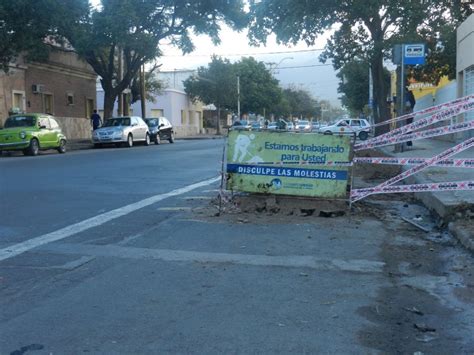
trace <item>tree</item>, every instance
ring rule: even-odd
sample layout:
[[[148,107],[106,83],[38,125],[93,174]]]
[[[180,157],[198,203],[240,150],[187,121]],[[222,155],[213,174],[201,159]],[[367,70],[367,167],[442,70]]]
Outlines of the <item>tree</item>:
[[[288,102],[289,108],[289,115],[294,116],[308,118],[315,117],[318,113],[318,102],[312,97],[310,93],[305,90],[297,89],[293,87],[290,87],[283,90],[283,96],[284,100]]]
[[[365,61],[355,60],[344,65],[336,75],[340,80],[338,88],[338,92],[343,94],[341,98],[340,97],[342,103],[350,112],[353,116],[357,116],[361,113],[365,113],[368,107],[369,91],[369,64]],[[384,85],[388,87],[390,84],[390,72],[386,69],[384,69]]]
[[[251,38],[254,43],[264,42],[269,34],[275,32],[278,42],[295,43],[303,39],[309,45],[313,45],[317,36],[334,26],[338,27],[327,44],[326,49],[321,56],[322,61],[332,59],[335,70],[356,59],[370,62],[374,85],[374,98],[377,109],[373,112],[376,123],[389,119],[389,108],[386,101],[389,87],[385,86],[383,61],[390,51],[394,43],[410,33],[423,34],[423,30],[436,27],[448,18],[453,11],[450,7],[459,0],[418,1],[406,0],[395,1],[383,0],[329,0],[296,2],[291,0],[251,0]],[[383,126],[378,132],[379,134],[389,127]]]
[[[343,94],[341,98],[340,98],[343,105],[350,111],[353,116],[357,116],[363,111],[364,107],[368,102],[369,96],[369,77],[368,73],[369,69],[369,65],[366,61],[355,60],[346,64],[345,64],[337,74],[337,76],[340,80],[338,88],[338,92]]]
[[[58,43],[62,41],[62,34],[61,29],[65,27],[69,22],[73,22],[80,18],[89,11],[89,5],[87,0],[17,0],[13,1],[5,0],[0,1],[0,65],[5,72],[8,71],[8,65],[12,61],[22,52],[26,52],[26,59],[38,61],[42,61],[47,59],[51,47],[49,44],[54,42]]]
[[[465,1],[457,0],[452,0],[450,8],[450,16],[445,18],[441,21],[430,28],[424,29],[421,34],[421,38],[426,44],[428,53],[425,64],[414,68],[410,71],[409,76],[414,78],[419,81],[432,83],[437,85],[442,76],[446,76],[451,80],[456,78],[456,47],[457,43],[456,32],[458,26],[468,17],[473,13],[474,6]],[[413,39],[409,37],[408,40]]]
[[[281,99],[281,89],[278,80],[274,78],[263,62],[256,61],[253,57],[247,57],[234,64],[236,74],[240,76],[241,107],[243,113],[256,113],[273,112],[273,107],[279,103]]]
[[[235,67],[228,60],[213,56],[211,63],[206,67],[199,67],[197,71],[197,75],[192,76],[183,82],[186,93],[194,100],[201,100],[205,105],[214,104],[218,110],[217,118],[217,134],[220,134],[220,115],[221,109],[230,109],[235,108],[237,96],[237,91]]]
[[[157,77],[154,72],[160,66],[154,66],[149,70],[145,72],[145,91],[146,95],[145,100],[152,102],[155,102],[155,96],[161,94],[165,84],[161,81],[157,79]],[[142,99],[141,94],[141,81],[139,75],[133,78],[130,85],[131,93],[131,104],[132,104]]]
[[[67,38],[80,56],[84,58],[101,78],[101,84],[104,90],[104,117],[110,117],[116,97],[126,89],[137,75],[141,66],[161,55],[160,46],[161,42],[166,39],[187,53],[194,49],[190,36],[192,32],[199,34],[208,34],[215,43],[219,43],[219,36],[220,25],[223,21],[235,29],[241,29],[246,23],[246,17],[243,11],[243,1],[211,0],[192,1],[178,0],[102,0],[101,6],[80,21],[69,24]],[[119,57],[123,58],[123,75],[119,71]]]

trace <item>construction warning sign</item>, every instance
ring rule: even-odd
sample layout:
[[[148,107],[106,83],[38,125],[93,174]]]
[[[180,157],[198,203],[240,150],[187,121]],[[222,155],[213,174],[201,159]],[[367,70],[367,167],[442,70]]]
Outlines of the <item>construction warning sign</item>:
[[[346,198],[349,166],[337,163],[349,163],[351,154],[351,138],[347,136],[336,136],[307,133],[238,131],[231,131],[228,138],[227,157],[227,189],[250,192],[329,198]]]

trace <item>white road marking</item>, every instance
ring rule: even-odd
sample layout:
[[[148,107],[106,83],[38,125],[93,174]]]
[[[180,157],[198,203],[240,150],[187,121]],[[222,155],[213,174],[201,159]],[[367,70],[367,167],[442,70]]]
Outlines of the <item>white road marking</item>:
[[[137,202],[102,214],[85,220],[81,222],[71,225],[50,233],[30,239],[26,241],[10,246],[0,250],[0,261],[8,259],[23,253],[39,246],[63,239],[87,230],[104,224],[112,220],[123,216],[150,205],[168,198],[183,194],[191,191],[195,189],[209,185],[220,180],[220,176],[213,178],[162,194],[156,195]]]
[[[157,260],[177,262],[228,263],[243,265],[297,268],[307,268],[319,270],[330,270],[369,273],[378,273],[383,271],[384,262],[359,259],[346,260],[340,259],[324,259],[313,256],[277,255],[279,256],[243,254],[220,253],[162,249],[152,249],[111,245],[74,244],[70,243],[55,243],[41,248],[38,250],[43,251],[73,255],[82,254],[97,257],[112,257],[128,259],[151,260]]]

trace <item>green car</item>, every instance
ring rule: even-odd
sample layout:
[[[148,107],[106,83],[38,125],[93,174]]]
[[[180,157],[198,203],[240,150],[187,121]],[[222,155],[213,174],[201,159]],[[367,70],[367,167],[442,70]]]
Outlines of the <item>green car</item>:
[[[0,131],[0,153],[3,151],[22,150],[25,155],[37,155],[39,150],[52,149],[56,149],[60,153],[66,153],[66,137],[62,132],[56,120],[52,116],[45,114],[31,113],[19,114],[8,117],[3,127]]]

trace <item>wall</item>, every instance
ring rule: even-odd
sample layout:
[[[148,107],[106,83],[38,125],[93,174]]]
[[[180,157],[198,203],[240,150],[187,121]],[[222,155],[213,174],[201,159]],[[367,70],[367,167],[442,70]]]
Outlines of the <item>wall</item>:
[[[146,104],[146,117],[153,117],[152,110],[163,110],[163,116],[167,118],[172,124],[176,132],[177,136],[187,136],[196,135],[202,132],[202,104],[198,103],[194,104],[183,91],[172,89],[164,89],[162,94],[155,97],[155,102],[147,101]],[[101,112],[103,109],[103,102],[104,94],[102,88],[97,88],[97,100],[98,108]],[[131,105],[131,114],[141,117],[141,102],[138,101]],[[181,115],[183,109],[186,113],[186,118],[185,122],[182,122]],[[115,103],[113,116],[117,115],[117,103]],[[190,120],[190,114],[194,118]],[[200,119],[197,118],[200,112]]]
[[[457,73],[457,91],[458,97],[474,94],[474,14],[472,14],[461,24],[457,30],[457,65],[456,69]],[[474,137],[474,130],[469,130],[471,131],[464,132],[457,135],[457,140],[463,140],[469,137]],[[472,111],[458,117],[458,121],[474,120],[474,112]]]
[[[53,100],[52,114],[56,116],[61,127],[68,139],[90,139],[91,135],[90,116],[90,111],[95,107],[96,93],[96,75],[90,66],[79,58],[74,52],[55,49],[50,52],[49,60],[45,63],[29,62],[24,62],[21,56],[13,63],[9,74],[0,73],[0,125],[2,125],[12,107],[13,102],[12,95],[14,91],[22,92],[24,105],[21,110],[27,112],[46,112],[45,105],[45,95],[52,94]],[[41,84],[43,88],[42,93],[33,93],[32,85]],[[67,103],[68,94],[72,95],[74,99],[72,104]],[[89,99],[89,106],[86,104]]]
[[[50,60],[46,63],[29,63],[25,83],[27,95],[28,112],[44,112],[44,94],[53,94],[54,108],[52,114],[56,116],[65,117],[70,117],[85,118],[91,116],[86,107],[86,99],[93,100],[93,106],[95,106],[96,94],[96,75],[88,65],[78,60],[74,53],[68,52],[61,52],[55,51],[51,53]],[[33,84],[39,84],[44,85],[44,93],[33,93],[32,88]],[[74,103],[68,106],[67,99],[67,94],[72,94],[74,99]]]
[[[66,117],[61,117],[55,116],[55,117],[63,132],[66,136],[68,140],[84,140],[91,139],[92,128],[91,126],[90,119],[86,118]]]
[[[0,69],[0,126],[3,126],[4,121],[8,116],[13,107],[13,91],[25,92],[25,67],[21,65],[17,67],[11,66],[9,72],[7,73]],[[23,106],[19,109],[26,109],[26,99],[23,100]]]

